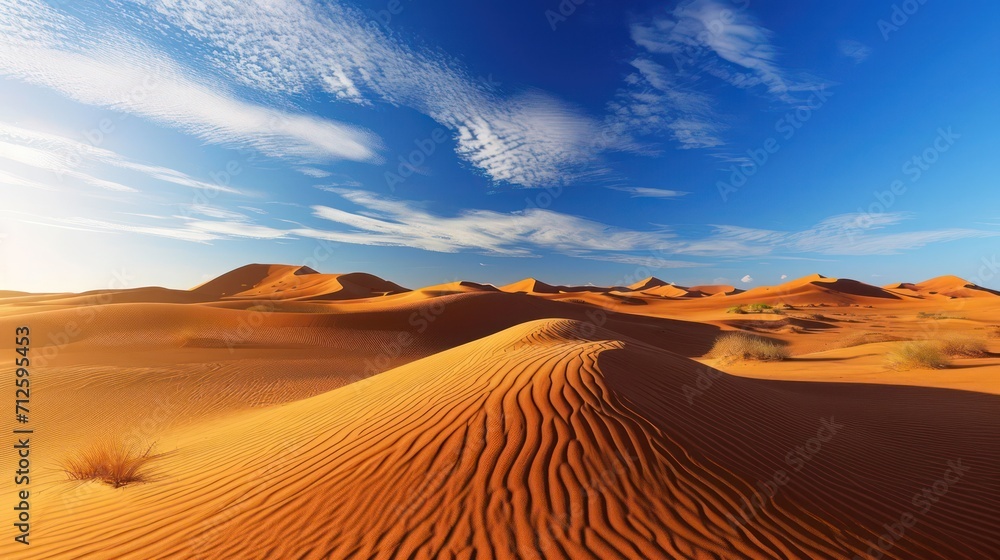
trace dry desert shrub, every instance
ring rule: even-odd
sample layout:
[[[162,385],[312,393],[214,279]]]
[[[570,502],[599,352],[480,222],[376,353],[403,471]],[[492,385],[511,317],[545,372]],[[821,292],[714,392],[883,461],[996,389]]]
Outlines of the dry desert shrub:
[[[940,343],[932,341],[913,341],[903,343],[890,350],[886,356],[886,363],[889,368],[898,371],[902,371],[914,369],[941,369],[950,365]]]
[[[98,441],[90,447],[67,459],[63,464],[63,469],[73,480],[92,480],[104,483],[116,488],[148,480],[146,465],[154,458],[151,454],[153,445],[142,447],[112,438],[106,438]]]
[[[949,356],[960,357],[983,357],[988,355],[987,345],[985,340],[973,336],[963,335],[953,335],[943,340],[941,344],[941,348],[944,353]]]
[[[789,358],[789,351],[779,344],[766,338],[742,332],[732,332],[721,335],[715,342],[708,355],[712,358],[716,358],[729,362],[740,360],[769,361],[779,361]]]

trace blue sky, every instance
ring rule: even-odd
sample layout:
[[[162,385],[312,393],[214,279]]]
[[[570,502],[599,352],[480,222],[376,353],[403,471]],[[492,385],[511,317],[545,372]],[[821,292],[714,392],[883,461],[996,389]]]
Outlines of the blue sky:
[[[81,2],[25,0],[0,7],[0,289],[55,291],[148,285],[187,287],[248,262],[309,264],[325,272],[367,271],[412,287],[463,279],[501,284],[531,275],[554,283],[617,284],[651,274],[682,284],[716,282],[748,287],[817,272],[880,284],[953,274],[999,288],[1000,196],[993,164],[1000,147],[997,104],[1000,6],[984,1],[960,6],[938,1],[760,4],[738,0],[670,2],[455,2],[402,0],[339,2],[172,0]]]

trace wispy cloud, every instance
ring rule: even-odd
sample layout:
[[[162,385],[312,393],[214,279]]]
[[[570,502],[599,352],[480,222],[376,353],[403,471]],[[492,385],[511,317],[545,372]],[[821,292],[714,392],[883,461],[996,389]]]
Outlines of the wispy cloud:
[[[837,43],[840,54],[851,59],[857,64],[864,62],[872,53],[872,49],[860,42],[855,40],[842,40]]]
[[[295,169],[305,175],[309,177],[316,178],[325,178],[331,176],[330,172],[320,169],[312,167],[299,167]]]
[[[100,166],[129,170],[152,179],[190,188],[238,194],[243,194],[232,187],[200,180],[182,172],[170,168],[137,162],[113,151],[51,133],[24,128],[0,121],[0,158],[28,167],[48,172],[46,180],[30,180],[22,177],[22,181],[32,183],[28,186],[52,190],[60,185],[66,178],[75,179],[85,184],[113,191],[134,192],[138,189],[97,176],[108,171]]]
[[[361,104],[380,102],[409,107],[426,114],[453,132],[459,155],[493,180],[528,187],[565,183],[573,179],[590,176],[594,172],[593,155],[608,147],[596,143],[602,124],[573,106],[546,93],[534,90],[512,95],[502,93],[494,84],[475,78],[457,60],[438,51],[406,44],[396,35],[383,30],[357,8],[337,3],[318,3],[296,0],[277,2],[262,0],[235,3],[223,0],[149,0],[150,17],[177,32],[189,35],[208,48],[195,49],[195,54],[208,54],[212,68],[218,68],[239,84],[273,96],[323,90],[335,99]]]
[[[548,210],[533,208],[518,212],[506,213],[483,210],[466,210],[453,217],[436,215],[408,202],[386,198],[360,191],[340,190],[337,194],[363,209],[356,213],[325,206],[316,206],[312,208],[317,217],[344,226],[344,230],[296,230],[295,234],[349,243],[372,245],[406,246],[439,252],[452,252],[472,250],[500,256],[534,256],[539,249],[568,254],[641,251],[669,242],[673,235],[665,231],[643,232],[613,227],[602,223]]]
[[[664,269],[689,268],[709,266],[705,263],[684,260],[669,259],[650,254],[605,253],[597,255],[573,255],[581,258],[632,265],[653,269]]]
[[[814,89],[822,84],[815,77],[789,71],[779,64],[779,50],[772,43],[772,33],[757,23],[745,7],[713,0],[689,0],[680,4],[668,14],[635,23],[630,27],[631,39],[643,53],[630,62],[638,72],[628,75],[625,86],[611,105],[620,129],[628,134],[646,134],[660,130],[669,132],[682,148],[715,148],[724,144],[725,118],[717,114],[715,98],[704,91],[706,74],[739,89],[756,89],[773,100],[795,106],[803,102],[798,92]],[[670,61],[666,67],[657,60]]]
[[[712,107],[712,98],[684,84],[665,67],[647,57],[640,57],[630,61],[636,72],[627,77],[627,87],[623,88],[609,106],[613,114],[613,122],[623,135],[633,136],[654,134],[665,130],[684,148],[708,148],[722,145],[720,134],[725,128]]]
[[[778,50],[771,42],[772,33],[757,23],[746,9],[714,0],[692,0],[679,4],[668,17],[657,18],[647,23],[637,23],[632,26],[631,33],[636,44],[653,53],[670,55],[683,70],[703,70],[738,87],[763,86],[772,94],[785,99],[789,92],[809,88],[800,79],[791,77],[777,62]]]
[[[126,232],[201,243],[238,238],[275,240],[310,238],[357,245],[406,247],[441,253],[471,252],[498,257],[537,257],[554,253],[572,257],[657,268],[674,268],[704,266],[698,259],[746,260],[766,256],[777,259],[814,259],[823,255],[883,255],[901,253],[931,244],[965,239],[1000,237],[1000,231],[959,228],[910,231],[888,231],[902,226],[911,216],[901,213],[834,215],[807,229],[795,231],[773,230],[718,224],[703,236],[683,236],[664,227],[644,230],[630,229],[536,207],[514,212],[464,210],[450,216],[433,212],[420,203],[390,198],[359,190],[330,188],[345,208],[318,204],[307,209],[314,225],[302,225],[306,218],[270,220],[278,226],[259,223],[264,217],[203,205],[185,206],[183,214],[153,219],[134,213],[124,218],[14,216],[19,220],[55,226],[107,232]]]
[[[634,198],[678,198],[691,193],[680,191],[654,188],[619,186],[610,186],[609,189],[616,190],[628,193]]]
[[[903,213],[886,213],[877,215],[850,213],[830,217],[803,231],[791,232],[729,226],[716,226],[714,234],[707,239],[709,244],[717,243],[728,247],[728,251],[743,251],[747,254],[792,253],[811,253],[829,255],[884,255],[897,254],[931,244],[973,238],[1000,237],[1000,231],[993,231],[964,228],[956,228],[888,233],[883,231],[887,227],[899,225],[913,216]]]
[[[271,108],[238,99],[225,84],[216,82],[206,73],[196,74],[133,36],[114,39],[121,31],[96,35],[85,22],[58,12],[36,0],[0,4],[0,74],[33,84],[50,88],[78,102],[143,116],[153,121],[180,129],[213,143],[247,145],[273,156],[287,156],[310,160],[346,159],[360,161],[377,161],[378,138],[368,131],[326,119]]]

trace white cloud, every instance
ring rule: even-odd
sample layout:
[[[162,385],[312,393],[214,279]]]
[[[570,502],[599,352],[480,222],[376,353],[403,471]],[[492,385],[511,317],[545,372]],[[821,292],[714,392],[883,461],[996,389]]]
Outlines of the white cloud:
[[[586,219],[537,208],[530,208],[520,212],[506,213],[483,210],[466,210],[453,217],[435,215],[411,203],[382,197],[366,192],[341,189],[336,193],[364,210],[356,213],[325,206],[313,206],[316,217],[342,225],[345,229],[333,231],[307,229],[293,230],[297,235],[365,245],[405,246],[440,252],[471,250],[502,256],[534,256],[534,250],[542,249],[580,256],[591,256],[599,252],[614,252],[643,251],[669,243],[673,235],[664,231],[643,232],[618,228]]]
[[[838,49],[841,54],[853,60],[856,64],[860,64],[870,56],[872,52],[871,48],[855,40],[842,40],[838,42]]]
[[[56,183],[67,177],[78,180],[84,183],[104,189],[123,192],[137,192],[134,188],[111,181],[98,178],[71,168],[58,160],[58,155],[48,151],[29,146],[0,141],[0,159],[49,172],[53,180],[49,184],[27,180],[22,185],[51,190],[51,184]],[[0,127],[0,139],[4,132]]]
[[[310,177],[317,178],[325,178],[331,176],[330,172],[321,169],[310,167],[299,167],[295,169],[305,175]]]
[[[648,135],[666,131],[684,148],[709,148],[724,144],[719,136],[725,127],[715,115],[711,97],[682,84],[663,66],[647,58],[640,57],[633,60],[630,64],[638,71],[627,78],[628,87],[621,89],[609,106],[612,113],[612,128],[623,136],[630,137]]]
[[[706,266],[706,264],[697,262],[663,258],[653,255],[610,253],[605,253],[596,255],[573,255],[589,259],[633,265],[644,267],[651,269],[684,268],[689,268]]]
[[[66,178],[76,179],[87,184],[114,191],[136,192],[135,188],[95,176],[101,171],[98,166],[109,166],[138,173],[154,179],[186,187],[235,194],[242,194],[237,189],[199,180],[179,171],[165,167],[136,162],[113,151],[58,135],[36,130],[27,129],[0,121],[0,157],[20,164],[50,172],[52,181],[36,182],[31,186],[52,190]]]
[[[343,4],[298,1],[150,0],[151,17],[210,46],[212,63],[242,85],[273,95],[307,92],[318,88],[341,100],[363,104],[379,101],[412,108],[429,116],[453,132],[458,154],[494,180],[529,187],[562,183],[594,173],[593,156],[608,147],[596,142],[602,130],[601,124],[570,105],[543,92],[529,91],[519,95],[503,96],[492,83],[471,77],[460,62],[435,50],[405,46],[397,35],[385,31],[358,9]]]
[[[703,69],[716,72],[718,76],[740,87],[762,84],[769,92],[780,96],[799,87],[777,63],[777,50],[771,43],[772,32],[757,24],[745,9],[714,0],[691,0],[678,5],[669,17],[656,19],[648,23],[634,23],[631,30],[633,40],[650,52],[671,55],[683,65],[693,65],[692,70]]]
[[[36,0],[0,4],[0,74],[53,89],[78,102],[136,114],[195,135],[211,143],[249,145],[271,156],[288,156],[309,160],[349,159],[359,161],[377,161],[378,139],[371,133],[330,120],[268,108],[238,99],[224,84],[214,82],[207,74],[195,75],[165,55],[150,48],[134,38],[114,39],[115,33],[102,34],[98,41],[87,23],[56,12]]]
[[[797,93],[822,87],[822,82],[811,76],[791,72],[778,64],[778,50],[771,42],[772,33],[758,24],[745,7],[715,0],[688,0],[680,4],[667,15],[635,23],[631,27],[631,39],[645,52],[630,62],[638,72],[627,76],[626,85],[611,104],[616,128],[629,137],[660,131],[668,132],[683,148],[714,148],[724,145],[725,117],[717,114],[714,98],[703,91],[707,82],[702,75],[711,76],[742,89],[759,88],[776,101],[795,106],[805,103]],[[655,60],[670,60],[669,69]]]
[[[792,232],[747,228],[736,226],[715,226],[715,233],[705,240],[709,245],[718,244],[732,254],[756,255],[774,253],[816,253],[830,255],[890,255],[936,243],[971,238],[987,238],[1000,236],[1000,232],[962,228],[886,233],[882,229],[900,224],[913,216],[905,213],[885,213],[881,214],[849,213],[826,218],[808,230]]]
[[[788,275],[784,274],[783,273],[780,277],[781,280],[786,280],[788,277]]]
[[[124,232],[162,237],[179,240],[197,242],[205,242],[220,238],[219,236],[206,232],[183,228],[136,225],[80,217],[72,218],[55,218],[49,225],[58,225],[77,226],[89,231]]]
[[[640,197],[651,198],[678,198],[691,193],[681,191],[653,188],[639,187],[613,186],[608,188],[628,193],[634,198]]]
[[[754,281],[752,277],[748,274],[741,278],[741,282],[744,283],[751,283]]]

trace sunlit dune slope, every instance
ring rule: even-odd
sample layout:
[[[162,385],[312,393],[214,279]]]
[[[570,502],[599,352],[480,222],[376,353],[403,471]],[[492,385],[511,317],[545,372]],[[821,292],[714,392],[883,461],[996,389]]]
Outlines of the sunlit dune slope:
[[[899,283],[890,285],[885,288],[896,293],[926,297],[966,298],[971,297],[987,297],[1000,295],[1000,292],[979,286],[956,276],[941,276],[915,284],[911,283]]]
[[[678,320],[648,317],[562,303],[524,295],[490,291],[476,291],[431,297],[417,291],[369,301],[367,305],[345,304],[351,307],[325,307],[314,302],[253,301],[242,303],[191,305],[148,303],[99,306],[39,312],[0,317],[0,328],[11,330],[29,317],[41,353],[54,339],[66,341],[65,347],[74,350],[122,348],[131,351],[165,348],[284,349],[337,348],[359,352],[389,346],[404,333],[412,340],[405,346],[426,346],[427,352],[443,350],[530,320],[549,318],[575,319],[616,330],[691,357],[706,353],[719,329],[713,326]],[[72,322],[78,327],[72,336],[65,334],[66,326]],[[10,347],[14,340],[0,341],[0,348]],[[219,305],[241,305],[236,310]],[[307,312],[296,312],[306,305]]]
[[[501,287],[500,290],[507,292],[517,293],[553,294],[566,293],[589,292],[603,293],[614,290],[619,291],[626,291],[629,289],[620,286],[606,287],[586,285],[580,286],[574,286],[552,285],[533,278],[527,278],[520,281],[507,285]]]
[[[43,476],[35,510],[46,526],[32,557],[211,558],[824,558],[875,557],[868,549],[908,512],[916,521],[897,538],[889,536],[881,558],[987,558],[1000,547],[1000,431],[996,419],[998,397],[940,389],[763,381],[732,377],[617,333],[564,319],[528,322],[343,388],[295,403],[233,415],[165,436],[152,481],[120,489],[62,481],[52,473]],[[925,511],[914,496],[947,476],[951,483]],[[0,547],[3,557],[21,558],[19,549],[5,541]]]
[[[899,299],[898,296],[884,289],[854,280],[830,278],[814,274],[774,286],[763,286],[751,289],[730,298],[734,301],[756,301],[768,303],[784,302],[793,304],[807,302],[811,303],[848,304],[859,301],[874,300],[882,301]]]
[[[333,274],[320,274],[308,267],[303,266],[252,264],[234,270],[193,289],[193,293],[217,299],[227,298],[260,299],[309,299],[318,300],[363,298],[408,291],[400,286],[367,273]]]
[[[730,285],[701,285],[688,288],[690,295],[698,297],[707,296],[730,295],[737,295],[744,292],[738,289]]]

